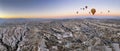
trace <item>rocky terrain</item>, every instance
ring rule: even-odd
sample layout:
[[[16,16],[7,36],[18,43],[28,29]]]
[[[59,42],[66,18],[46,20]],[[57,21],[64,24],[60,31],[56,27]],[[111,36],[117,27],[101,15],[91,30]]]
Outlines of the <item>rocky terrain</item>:
[[[55,20],[43,22],[36,21],[38,22],[24,22],[19,23],[19,22],[6,23],[2,23],[0,26],[0,51],[120,51],[120,20],[111,20],[105,21],[108,19],[66,19],[62,20]]]

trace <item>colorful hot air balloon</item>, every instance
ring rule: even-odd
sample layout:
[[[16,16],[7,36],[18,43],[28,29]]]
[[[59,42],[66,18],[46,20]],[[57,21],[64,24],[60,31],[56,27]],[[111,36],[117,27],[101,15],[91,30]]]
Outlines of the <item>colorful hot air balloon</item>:
[[[92,7],[91,12],[93,15],[96,13],[96,9],[94,8],[93,9]]]

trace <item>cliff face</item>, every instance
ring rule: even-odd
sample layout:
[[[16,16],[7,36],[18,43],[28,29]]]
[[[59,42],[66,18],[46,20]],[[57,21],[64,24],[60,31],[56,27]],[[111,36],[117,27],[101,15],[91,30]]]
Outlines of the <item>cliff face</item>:
[[[39,23],[41,22],[24,22],[23,24],[15,23],[9,24],[11,23],[4,24],[0,24],[3,26],[0,26],[0,51],[78,51],[90,51],[89,48],[90,47],[97,47],[93,49],[95,50],[99,50],[102,46],[107,46],[113,50],[113,51],[116,49],[111,45],[114,43],[118,44],[118,48],[119,48],[120,42],[120,24],[108,23],[102,20],[98,20],[82,19],[78,20],[79,19],[75,20],[61,20],[57,21],[57,20],[49,22]],[[104,50],[106,49],[102,50],[100,51],[106,51]],[[112,23],[112,20],[111,21]]]

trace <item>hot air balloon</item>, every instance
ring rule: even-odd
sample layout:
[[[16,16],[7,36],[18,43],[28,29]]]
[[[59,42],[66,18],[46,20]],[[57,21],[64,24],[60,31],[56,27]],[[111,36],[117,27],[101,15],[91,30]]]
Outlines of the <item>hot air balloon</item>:
[[[79,9],[82,10],[82,8]]]
[[[91,12],[93,15],[96,13],[96,9],[94,8],[93,9],[92,7]]]
[[[76,14],[80,13],[78,12],[77,10]]]
[[[85,10],[85,8],[82,9]]]
[[[88,13],[91,14],[91,12]]]
[[[110,11],[111,10],[108,10],[108,14]]]
[[[88,7],[89,6],[85,6],[86,10]]]
[[[99,12],[102,14],[104,12]]]

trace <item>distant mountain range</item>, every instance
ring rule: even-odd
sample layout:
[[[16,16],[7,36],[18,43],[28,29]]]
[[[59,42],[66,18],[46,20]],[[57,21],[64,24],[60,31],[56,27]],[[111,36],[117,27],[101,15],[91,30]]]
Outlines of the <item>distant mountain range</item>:
[[[58,20],[71,19],[115,19],[120,20],[120,17],[118,16],[115,17],[111,16],[88,16],[90,17],[86,16],[82,16],[84,17],[76,17],[68,18],[64,18],[58,19],[60,18],[56,19],[57,18],[53,19],[49,19],[39,18],[14,18],[6,19],[2,18],[0,19],[0,23],[1,23],[8,22],[6,23],[13,22],[23,22],[36,21],[41,21],[39,22],[45,21]]]

